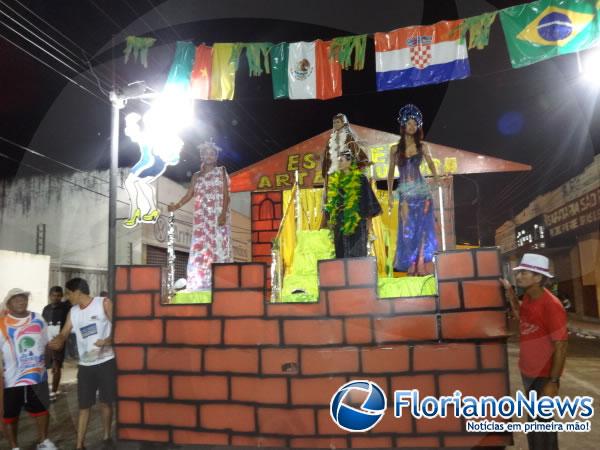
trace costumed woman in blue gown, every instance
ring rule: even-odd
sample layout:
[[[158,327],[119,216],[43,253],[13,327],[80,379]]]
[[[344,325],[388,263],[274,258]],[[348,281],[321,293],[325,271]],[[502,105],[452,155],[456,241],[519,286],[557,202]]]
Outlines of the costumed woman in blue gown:
[[[432,260],[437,247],[433,199],[429,188],[419,169],[424,158],[437,182],[438,177],[428,144],[422,142],[423,136],[423,119],[421,111],[415,105],[409,104],[401,108],[397,119],[400,126],[400,139],[398,143],[391,146],[388,173],[388,185],[389,207],[391,211],[394,197],[398,199],[399,203],[398,209],[399,213],[397,243],[394,264],[394,270],[398,272],[405,272],[411,276],[418,276],[427,275],[433,272]],[[397,187],[392,196],[395,167],[398,166],[399,176]]]

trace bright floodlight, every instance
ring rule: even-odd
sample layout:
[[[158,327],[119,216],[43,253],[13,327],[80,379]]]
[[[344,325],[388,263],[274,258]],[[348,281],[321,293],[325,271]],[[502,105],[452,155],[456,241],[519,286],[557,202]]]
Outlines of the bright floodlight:
[[[192,123],[193,115],[193,100],[182,92],[167,90],[153,100],[150,108],[144,113],[143,117],[136,113],[130,113],[125,118],[125,134],[134,142],[138,143],[141,149],[151,149],[152,153],[158,156],[168,165],[176,165],[179,161],[179,156],[184,143],[178,135],[184,128]]]
[[[600,86],[600,48],[587,53],[583,61],[583,77],[589,82]]]
[[[189,96],[183,93],[166,91],[168,92],[163,93],[153,101],[150,110],[144,115],[144,120],[149,127],[156,133],[165,133],[170,134],[178,132],[192,123],[193,115],[193,101]]]

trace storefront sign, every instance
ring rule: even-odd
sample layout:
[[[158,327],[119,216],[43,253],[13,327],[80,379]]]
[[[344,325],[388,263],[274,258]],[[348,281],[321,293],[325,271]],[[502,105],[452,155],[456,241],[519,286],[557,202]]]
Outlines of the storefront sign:
[[[549,231],[550,237],[554,237],[569,232],[573,231],[590,224],[600,223],[600,188],[587,193],[544,216],[545,224]]]

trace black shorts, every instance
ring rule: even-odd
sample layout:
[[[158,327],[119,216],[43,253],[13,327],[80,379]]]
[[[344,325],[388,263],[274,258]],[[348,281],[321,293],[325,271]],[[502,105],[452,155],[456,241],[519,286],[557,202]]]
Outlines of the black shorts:
[[[16,422],[23,408],[33,417],[48,415],[49,401],[49,390],[47,381],[39,384],[25,386],[21,386],[9,388],[4,388],[4,414],[3,421],[8,424]]]
[[[116,398],[116,363],[114,358],[98,365],[88,366],[79,365],[77,377],[78,383],[77,389],[78,391],[78,401],[80,409],[87,409],[95,404],[96,396],[96,392],[99,392],[99,398],[101,403],[112,404]]]

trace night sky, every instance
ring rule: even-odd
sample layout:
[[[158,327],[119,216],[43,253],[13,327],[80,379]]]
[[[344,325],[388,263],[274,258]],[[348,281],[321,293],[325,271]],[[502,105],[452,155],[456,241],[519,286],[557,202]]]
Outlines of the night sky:
[[[350,34],[367,33],[470,16],[526,1],[380,1],[329,1],[281,2],[238,0],[209,1],[173,0],[64,0],[0,1],[0,89],[0,176],[8,177],[69,171],[65,165],[84,170],[108,168],[110,128],[110,105],[105,94],[115,78],[117,86],[142,79],[158,90],[164,83],[177,40],[191,40],[195,43],[308,41]],[[457,242],[476,242],[479,236],[484,244],[493,244],[493,230],[537,197],[582,171],[600,148],[600,108],[597,101],[599,89],[579,75],[576,55],[566,55],[519,69],[511,69],[501,24],[496,19],[487,49],[470,51],[471,78],[450,83],[376,93],[373,39],[368,40],[365,70],[343,72],[343,97],[331,100],[273,100],[270,75],[249,78],[245,55],[240,59],[234,102],[196,102],[196,124],[186,134],[182,163],[166,172],[173,180],[185,182],[200,164],[193,150],[195,143],[212,136],[224,147],[223,162],[231,173],[330,128],[332,115],[344,111],[354,124],[397,133],[395,117],[399,108],[407,102],[416,103],[424,112],[426,140],[534,166],[529,173],[489,174],[455,177]],[[123,36],[132,34],[156,37],[159,43],[150,51],[149,67],[123,62]],[[119,164],[126,167],[136,161],[137,149],[122,138]],[[124,112],[139,111],[145,106],[131,103]],[[36,156],[21,145],[49,157]],[[33,37],[20,24],[35,32]],[[78,85],[67,80],[64,75],[74,79]],[[88,61],[95,69],[90,74]],[[271,7],[274,14],[263,13]],[[581,53],[583,60],[591,51]]]

